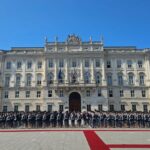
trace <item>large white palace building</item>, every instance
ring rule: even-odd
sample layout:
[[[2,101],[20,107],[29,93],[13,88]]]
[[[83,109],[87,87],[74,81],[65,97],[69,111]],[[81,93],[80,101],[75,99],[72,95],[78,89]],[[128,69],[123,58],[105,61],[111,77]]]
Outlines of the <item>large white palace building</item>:
[[[15,47],[8,51],[0,50],[0,111],[34,111],[69,110],[84,111],[82,110],[125,111],[150,111],[150,49],[136,49],[136,47],[130,46],[105,47],[102,41],[94,41],[90,38],[88,42],[81,41],[81,39],[74,35],[69,35],[65,42],[58,42],[57,38],[52,42],[45,41],[44,47]]]

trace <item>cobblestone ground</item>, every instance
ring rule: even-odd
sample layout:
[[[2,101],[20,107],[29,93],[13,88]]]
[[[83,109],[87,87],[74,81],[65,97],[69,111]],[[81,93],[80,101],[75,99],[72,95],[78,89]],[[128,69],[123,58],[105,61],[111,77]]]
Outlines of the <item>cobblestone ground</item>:
[[[44,129],[34,130],[19,129],[15,130],[14,129],[8,130],[0,130],[0,150],[91,150],[104,150],[106,149],[102,147],[105,146],[109,149],[107,150],[132,150],[141,150],[145,149],[149,150],[150,149],[150,130],[142,130],[136,129],[132,130],[126,129],[116,129],[118,130],[104,129],[97,130],[89,129],[75,129],[71,128],[73,129],[48,129],[42,130]],[[90,134],[92,133],[95,137],[95,135],[99,138],[98,140],[93,137]],[[135,147],[138,145],[143,145],[143,147]],[[123,147],[123,144],[127,146],[128,148]],[[118,147],[112,147],[114,146],[118,146],[119,144],[120,148]],[[145,146],[149,146],[149,147],[146,148]],[[84,133],[88,132],[88,134]],[[90,140],[87,139],[90,138]]]

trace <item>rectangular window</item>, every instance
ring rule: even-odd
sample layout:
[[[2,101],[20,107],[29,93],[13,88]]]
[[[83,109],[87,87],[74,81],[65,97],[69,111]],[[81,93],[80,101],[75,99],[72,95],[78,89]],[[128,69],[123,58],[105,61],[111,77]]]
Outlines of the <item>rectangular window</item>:
[[[16,78],[16,86],[20,87],[21,80],[21,76],[19,75],[17,75]]]
[[[11,62],[7,62],[6,65],[6,69],[11,69]]]
[[[41,69],[42,67],[42,62],[38,62],[38,69]]]
[[[19,91],[15,91],[15,98],[19,98]]]
[[[110,111],[114,111],[114,105],[110,105]]]
[[[140,92],[142,93],[142,97],[146,97],[146,92],[147,91],[143,90]]]
[[[121,68],[121,64],[122,66],[121,61],[121,60],[117,60],[117,68]]]
[[[48,93],[48,97],[52,97],[52,90],[49,90]]]
[[[101,91],[101,89],[98,89],[98,97],[101,97],[102,96]]]
[[[148,109],[147,105],[143,105],[143,110],[144,112],[148,112]]]
[[[120,90],[120,97],[123,97],[124,95],[124,91],[122,90]]]
[[[8,87],[10,86],[10,78],[11,77],[7,76],[5,78],[5,86]]]
[[[135,112],[136,110],[136,105],[132,105],[132,111]]]
[[[85,67],[87,67],[88,69],[89,65],[89,61],[87,60],[85,60]]]
[[[30,96],[30,91],[26,91],[26,98],[29,98]]]
[[[61,60],[59,62],[59,67],[62,68],[64,67],[64,62],[65,61]]]
[[[36,111],[40,111],[40,105],[36,105]]]
[[[121,105],[121,111],[125,111],[125,105]]]
[[[141,68],[143,67],[143,63],[140,59],[138,62],[138,67]]]
[[[121,85],[119,86],[123,85],[123,76],[122,75],[118,75],[118,85]]]
[[[41,91],[37,91],[37,97],[41,97]]]
[[[96,60],[95,63],[95,65],[98,69],[100,66],[100,60]]]
[[[87,111],[91,111],[91,105],[87,105]]]
[[[89,97],[90,97],[90,90],[87,90],[86,92],[86,96]]]
[[[14,108],[14,112],[17,112],[18,110],[18,105],[15,105]]]
[[[76,61],[72,61],[72,67],[76,67],[77,66]]]
[[[9,96],[8,91],[5,91],[4,96],[4,98],[8,98]]]
[[[131,97],[134,97],[135,96],[134,91],[135,90],[131,90],[130,93],[131,93]]]
[[[112,75],[107,75],[107,83],[108,85],[112,85]]]
[[[102,104],[101,104],[99,105],[98,106],[98,111],[103,111]]]
[[[29,112],[30,110],[30,109],[29,105],[25,105],[25,112]]]
[[[59,105],[59,111],[63,112],[64,108],[63,105]]]
[[[53,68],[53,60],[49,60],[49,68]]]
[[[48,105],[47,107],[49,108],[47,108],[49,112],[52,112],[52,105]]]
[[[113,93],[112,89],[109,89],[108,93],[109,91],[108,95],[109,93],[109,97],[113,97]]]
[[[3,106],[3,112],[7,112],[7,108],[9,108],[7,106]]]
[[[132,68],[132,61],[130,60],[127,61],[128,68]]]
[[[60,90],[59,92],[59,96],[62,97],[64,96],[63,90]]]
[[[32,62],[30,60],[27,64],[27,69],[31,69],[32,67]]]
[[[111,61],[107,61],[107,68],[111,68]]]
[[[21,69],[22,65],[23,64],[19,61],[18,63],[17,61],[17,69]]]

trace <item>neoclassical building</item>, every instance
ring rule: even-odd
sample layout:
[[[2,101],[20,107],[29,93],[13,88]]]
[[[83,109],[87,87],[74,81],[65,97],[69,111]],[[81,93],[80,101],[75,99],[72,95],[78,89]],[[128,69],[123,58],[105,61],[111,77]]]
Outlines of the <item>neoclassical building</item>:
[[[130,46],[105,47],[102,40],[100,41],[92,41],[92,39],[86,42],[81,40],[77,35],[69,35],[66,41],[60,43],[56,38],[54,42],[45,41],[44,47],[14,47],[9,51],[0,50],[0,107],[1,111],[32,111],[34,110],[38,111],[69,110],[84,111],[82,110],[117,111],[130,111],[150,111],[150,49],[137,49],[136,47]]]

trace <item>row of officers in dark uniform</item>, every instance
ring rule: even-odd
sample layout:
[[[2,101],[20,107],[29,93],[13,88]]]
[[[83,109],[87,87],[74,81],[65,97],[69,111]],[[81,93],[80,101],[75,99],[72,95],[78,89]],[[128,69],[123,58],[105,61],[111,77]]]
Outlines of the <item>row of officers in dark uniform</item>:
[[[0,128],[36,128],[63,127],[67,127],[65,128],[74,127],[72,128],[80,127],[85,128],[83,127],[102,128],[150,128],[150,113],[136,112],[92,112],[94,111],[86,112],[71,112],[65,111],[67,112],[60,112],[55,111],[51,112],[6,112],[8,113],[1,112],[0,115]]]

